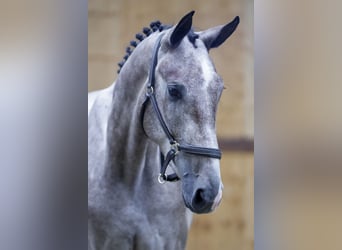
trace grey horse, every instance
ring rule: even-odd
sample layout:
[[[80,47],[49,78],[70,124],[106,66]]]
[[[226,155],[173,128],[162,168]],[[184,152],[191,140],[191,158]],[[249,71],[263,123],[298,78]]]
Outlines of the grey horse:
[[[166,249],[174,250],[185,249],[188,231],[191,223],[192,213],[210,213],[220,204],[223,186],[221,181],[219,157],[212,156],[218,146],[215,121],[217,106],[224,86],[222,80],[218,75],[208,53],[210,49],[220,46],[235,30],[239,22],[238,16],[230,23],[198,32],[192,30],[193,11],[186,15],[174,26],[163,25],[159,21],[151,23],[151,29],[144,28],[145,35],[137,34],[139,42],[131,41],[134,51],[129,46],[124,62],[119,64],[120,68],[117,80],[106,89],[90,93],[88,99],[88,249],[100,250],[129,249],[157,250]],[[152,93],[146,88],[152,73],[153,79],[153,95],[155,102],[151,104],[145,100]],[[178,144],[172,144],[164,130],[169,130],[170,135]],[[188,153],[183,145],[194,145],[203,147],[189,147]],[[175,181],[168,181],[167,176],[173,176]],[[160,168],[167,165],[162,173]],[[156,110],[155,103],[159,105]]]

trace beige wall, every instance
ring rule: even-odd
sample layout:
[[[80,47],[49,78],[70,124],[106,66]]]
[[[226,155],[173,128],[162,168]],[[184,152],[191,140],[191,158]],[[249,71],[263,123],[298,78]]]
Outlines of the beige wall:
[[[195,215],[191,230],[187,249],[200,250],[252,250],[254,242],[253,203],[254,199],[253,192],[254,181],[253,174],[253,154],[230,153],[225,152],[222,159],[221,168],[221,172],[224,185],[223,199],[219,207],[214,213],[206,215]]]
[[[164,23],[172,24],[190,10],[197,10],[194,19],[194,27],[204,29],[230,21],[238,14],[241,18],[241,22],[237,30],[229,40],[218,49],[210,51],[219,73],[223,78],[227,89],[223,94],[218,116],[218,130],[219,136],[253,136],[253,12],[253,0],[216,0],[206,1],[202,0],[186,1],[169,1],[151,0],[147,1],[131,0],[89,0],[89,43],[88,52],[89,56],[88,83],[90,91],[108,86],[114,81],[117,75],[117,63],[123,59],[125,48],[143,26],[147,26],[152,20],[159,19]]]
[[[247,137],[253,138],[254,117],[253,60],[253,0],[191,0],[187,1],[181,0],[168,1],[156,0],[143,1],[139,0],[89,0],[88,24],[89,28],[88,65],[88,87],[90,91],[108,86],[116,80],[117,63],[123,58],[125,49],[136,33],[153,20],[159,19],[164,23],[174,24],[186,13],[192,10],[196,11],[193,23],[196,29],[205,29],[217,25],[226,23],[233,19],[236,15],[240,16],[241,22],[236,32],[221,47],[210,52],[218,72],[222,76],[226,87],[221,100],[217,120],[218,134],[219,138]],[[188,243],[188,249],[206,249],[249,250],[253,249],[253,152],[237,152],[233,153],[226,151],[223,156],[221,167],[223,181],[225,186],[222,204],[214,214],[195,216]]]

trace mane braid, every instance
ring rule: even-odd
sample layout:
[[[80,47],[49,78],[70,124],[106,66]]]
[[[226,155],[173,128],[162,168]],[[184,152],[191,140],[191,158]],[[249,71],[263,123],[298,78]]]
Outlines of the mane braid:
[[[142,33],[137,33],[134,37],[138,40],[132,40],[131,39],[130,44],[126,49],[126,53],[124,56],[122,61],[118,63],[119,68],[117,71],[118,75],[119,74],[126,61],[127,61],[129,57],[132,53],[135,47],[137,47],[139,44],[141,42],[147,37],[153,33],[158,31],[160,32],[164,30],[169,28],[169,26],[164,25],[158,20],[150,23],[150,28],[146,27],[145,26],[142,30]],[[145,33],[145,37],[144,35]]]
[[[119,68],[117,71],[118,75],[127,60],[132,53],[135,47],[137,47],[139,44],[141,42],[147,37],[153,33],[158,32],[169,29],[173,26],[171,25],[167,25],[163,24],[158,20],[150,23],[150,28],[144,27],[142,31],[146,36],[145,36],[141,33],[136,33],[135,38],[139,41],[132,40],[131,39],[130,44],[126,49],[126,53],[124,56],[122,61],[118,63]],[[195,41],[199,36],[191,29],[187,36],[190,42],[193,44],[196,49],[197,47]]]

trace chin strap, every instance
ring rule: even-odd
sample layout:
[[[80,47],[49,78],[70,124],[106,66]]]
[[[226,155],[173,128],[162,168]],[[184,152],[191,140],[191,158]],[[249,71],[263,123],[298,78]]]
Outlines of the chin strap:
[[[173,160],[179,152],[205,157],[221,159],[221,151],[218,149],[179,144],[175,139],[170,131],[167,126],[158,106],[154,90],[155,82],[155,69],[157,65],[158,59],[158,53],[163,35],[160,35],[158,39],[154,48],[151,66],[148,79],[146,93],[146,99],[143,104],[142,110],[141,117],[140,116],[142,126],[143,128],[143,122],[145,110],[149,100],[152,104],[153,108],[161,126],[169,141],[170,145],[170,149],[167,154],[165,159],[163,154],[161,152],[161,166],[160,173],[158,179],[159,183],[164,183],[167,181],[177,181],[181,179],[176,174],[166,175],[166,170],[171,160]]]
[[[180,180],[176,173],[170,174],[172,175],[168,175],[164,172],[166,172],[167,167],[171,160],[173,160],[177,153],[173,150],[170,150],[167,154],[166,159],[164,159],[164,156],[161,152],[161,166],[160,173],[158,177],[158,181],[162,184],[166,182],[164,181],[169,181],[171,182]]]

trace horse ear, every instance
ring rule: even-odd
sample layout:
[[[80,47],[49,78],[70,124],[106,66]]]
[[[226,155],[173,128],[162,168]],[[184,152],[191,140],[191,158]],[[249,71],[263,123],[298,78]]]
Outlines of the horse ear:
[[[191,11],[182,18],[177,25],[173,30],[169,40],[172,47],[177,47],[184,37],[187,35],[191,28],[192,24],[192,18],[195,12],[196,11]]]
[[[238,25],[240,20],[239,21],[239,16],[236,16],[233,21],[225,25],[223,25],[215,27],[209,29],[198,33],[199,34],[199,38],[203,41],[209,51],[212,48],[216,48],[220,46],[222,43],[226,41],[230,35],[234,32]]]

